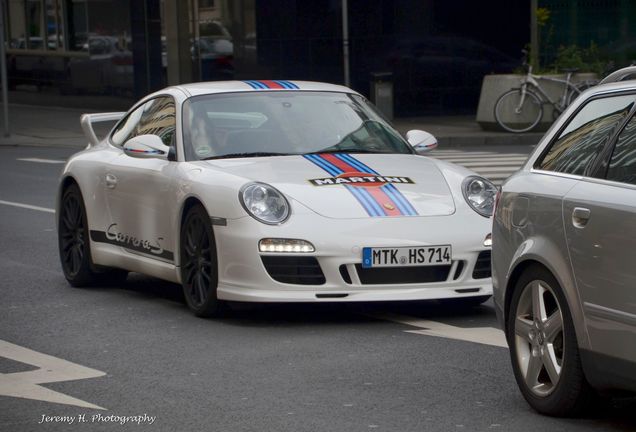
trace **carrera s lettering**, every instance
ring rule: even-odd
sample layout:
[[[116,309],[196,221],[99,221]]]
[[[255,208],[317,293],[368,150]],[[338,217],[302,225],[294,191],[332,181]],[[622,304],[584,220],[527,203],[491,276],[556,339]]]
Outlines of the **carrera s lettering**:
[[[107,231],[99,231],[91,230],[90,233],[91,240],[95,242],[111,244],[130,250],[150,255],[170,261],[174,261],[174,253],[168,250],[164,250],[160,243],[164,239],[158,236],[157,240],[153,241],[138,238],[135,236],[118,231],[116,222],[108,226]]]
[[[154,245],[147,240],[143,240],[129,234],[120,233],[116,230],[117,224],[113,223],[108,228],[106,232],[106,238],[112,241],[115,241],[125,247],[130,245],[136,248],[142,247],[141,248],[157,255],[161,255],[164,250],[159,244],[159,240],[164,239],[159,237]]]
[[[342,175],[335,177],[330,177],[314,179],[310,179],[309,182],[316,186],[334,185],[347,184],[353,186],[376,186],[393,183],[402,184],[414,184],[415,182],[408,177],[380,176],[363,175]]]

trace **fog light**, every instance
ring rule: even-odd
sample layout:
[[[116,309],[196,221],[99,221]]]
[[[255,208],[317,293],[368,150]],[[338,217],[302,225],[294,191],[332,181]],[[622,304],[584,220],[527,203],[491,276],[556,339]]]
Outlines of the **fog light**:
[[[492,245],[492,234],[489,233],[484,240],[483,245],[483,246],[487,247],[491,247]]]
[[[314,246],[308,241],[296,239],[285,239],[268,238],[259,240],[259,252],[290,253],[310,253],[315,251]]]

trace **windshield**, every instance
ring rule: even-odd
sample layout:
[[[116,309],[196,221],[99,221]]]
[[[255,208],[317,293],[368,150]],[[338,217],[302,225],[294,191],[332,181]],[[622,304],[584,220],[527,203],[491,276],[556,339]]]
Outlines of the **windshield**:
[[[331,152],[364,153],[413,153],[412,149],[401,137],[364,98],[351,94],[331,92],[272,91],[197,96],[186,101],[183,110],[184,147],[187,160],[199,160],[219,158],[267,156]]]

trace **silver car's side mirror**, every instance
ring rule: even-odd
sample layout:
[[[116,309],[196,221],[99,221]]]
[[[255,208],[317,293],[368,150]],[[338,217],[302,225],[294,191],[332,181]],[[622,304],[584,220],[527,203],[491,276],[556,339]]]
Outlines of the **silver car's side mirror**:
[[[170,152],[170,147],[165,145],[159,136],[151,134],[146,134],[142,135],[139,135],[132,138],[125,142],[123,149],[126,155],[137,158],[158,158],[167,160]]]
[[[428,151],[437,148],[438,144],[437,139],[431,134],[427,132],[420,130],[411,130],[406,133],[406,137],[408,142],[416,151],[420,153]]]

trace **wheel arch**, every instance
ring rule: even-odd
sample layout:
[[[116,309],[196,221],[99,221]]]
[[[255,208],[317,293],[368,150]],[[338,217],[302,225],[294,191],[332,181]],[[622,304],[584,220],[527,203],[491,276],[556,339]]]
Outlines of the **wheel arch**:
[[[506,285],[504,303],[504,324],[508,319],[512,300],[517,282],[527,269],[535,265],[542,267],[552,275],[558,283],[567,301],[570,312],[574,321],[576,334],[578,342],[580,348],[587,348],[590,346],[586,326],[576,324],[585,322],[582,307],[574,279],[571,276],[571,271],[563,272],[558,272],[558,268],[566,268],[571,269],[569,260],[565,260],[558,255],[551,253],[538,254],[530,252],[517,259],[511,267]]]
[[[199,205],[203,207],[208,215],[209,217],[211,213],[202,199],[195,195],[190,195],[184,199],[180,208],[177,221],[176,234],[175,261],[175,266],[179,267],[181,264],[181,258],[180,254],[181,250],[181,228],[185,220],[186,215],[191,208],[197,205]],[[211,226],[212,231],[214,232],[214,228],[215,227]]]
[[[60,180],[56,195],[55,203],[56,227],[57,227],[58,220],[57,215],[59,215],[60,207],[62,196],[64,192],[70,185],[75,184],[79,188],[81,193],[81,188],[77,180],[71,174],[67,174]]]

